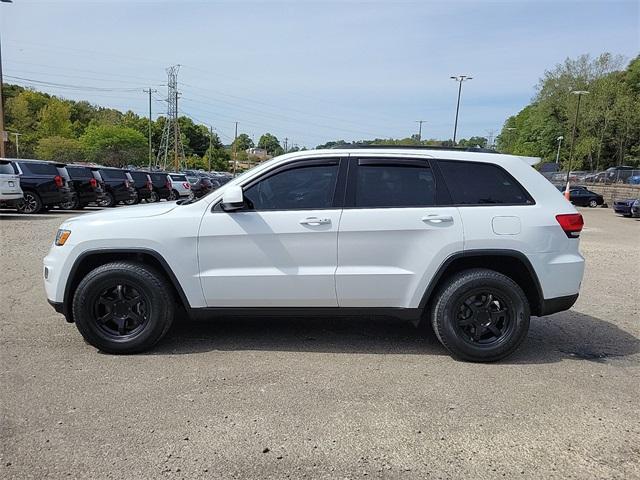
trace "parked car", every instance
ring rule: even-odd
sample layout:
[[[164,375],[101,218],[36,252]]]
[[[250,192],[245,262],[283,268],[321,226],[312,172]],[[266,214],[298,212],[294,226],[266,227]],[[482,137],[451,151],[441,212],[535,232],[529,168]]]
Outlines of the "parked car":
[[[187,175],[175,173],[169,173],[167,174],[171,187],[171,192],[168,200],[177,200],[181,198],[188,198],[194,195],[191,189],[191,185],[186,176]]]
[[[585,265],[578,245],[583,216],[543,177],[531,167],[531,159],[500,154],[439,150],[376,147],[372,148],[308,151],[281,156],[263,163],[203,198],[91,214],[62,223],[44,263],[44,282],[48,300],[69,322],[73,322],[89,344],[109,353],[132,353],[150,349],[168,332],[178,305],[195,319],[222,315],[385,314],[413,321],[429,320],[440,341],[454,356],[471,361],[494,361],[512,354],[527,335],[530,315],[542,316],[569,309],[577,299]]]
[[[637,218],[639,218],[640,216],[640,199],[636,199],[634,203],[633,202],[631,210],[632,214],[632,217]]]
[[[81,209],[92,203],[96,203],[101,202],[104,196],[104,192],[102,187],[94,176],[90,167],[79,165],[67,165],[66,170],[70,178],[70,181],[76,194],[67,202],[60,204],[60,208],[67,210],[70,209]]]
[[[149,175],[152,181],[153,188],[153,192],[149,201],[156,202],[162,199],[168,199],[171,195],[171,184],[165,172],[150,172]]]
[[[581,206],[587,206],[593,208],[604,204],[604,200],[602,196],[585,188],[571,188],[569,194],[570,192],[570,200],[574,205]]]
[[[629,177],[633,176],[634,167],[628,166],[618,166],[614,167],[606,168],[606,183],[626,183]]]
[[[628,217],[632,217],[632,208],[633,204],[639,200],[635,198],[629,199],[620,199],[614,200],[613,205],[614,213],[622,215]]]
[[[200,198],[206,195],[219,186],[219,185],[214,184],[214,181],[205,176],[196,176],[188,175],[187,178],[191,186],[191,190],[193,194],[196,198]]]
[[[14,169],[20,176],[20,184],[24,194],[22,199],[10,202],[20,213],[33,214],[45,211],[52,207],[69,201],[73,198],[74,194],[71,186],[58,169],[64,168],[65,164],[35,160],[20,159],[12,162]]]
[[[149,175],[148,172],[137,170],[129,170],[129,173],[133,181],[134,187],[137,192],[136,198],[124,203],[129,205],[138,203],[142,201],[157,201],[151,198],[154,197],[153,184]]]
[[[136,198],[137,194],[133,180],[127,171],[118,168],[102,167],[96,167],[92,169],[94,176],[97,174],[98,180],[102,183],[104,190],[104,196],[99,205],[105,207],[115,207],[118,203],[130,201]]]
[[[632,175],[627,179],[627,183],[629,184],[636,185],[640,185],[640,175]]]
[[[23,198],[23,193],[20,184],[20,179],[13,166],[10,160],[0,159],[0,204],[4,204],[4,202],[18,200]]]

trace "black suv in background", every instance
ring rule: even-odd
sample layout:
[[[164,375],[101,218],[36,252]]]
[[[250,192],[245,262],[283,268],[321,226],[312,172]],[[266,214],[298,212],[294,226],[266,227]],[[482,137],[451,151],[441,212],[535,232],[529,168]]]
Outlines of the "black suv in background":
[[[120,202],[129,202],[137,197],[137,193],[132,183],[131,178],[125,170],[116,168],[97,167],[91,169],[97,181],[101,183],[104,190],[104,196],[99,205],[106,207],[114,207]]]
[[[150,200],[156,202],[162,199],[168,199],[171,195],[171,184],[169,180],[168,176],[166,172],[149,172],[149,175],[152,181],[153,189],[153,194]]]
[[[14,169],[20,176],[20,184],[24,194],[23,199],[12,202],[20,213],[34,214],[60,204],[72,201],[75,195],[71,186],[66,177],[65,164],[41,161],[23,160],[12,161]]]
[[[91,169],[87,166],[75,165],[67,165],[66,170],[70,178],[70,182],[76,194],[72,200],[68,202],[60,204],[61,209],[81,209],[92,203],[97,203],[103,200],[104,194],[102,187],[94,176]]]
[[[137,192],[137,198],[129,202],[124,202],[127,204],[134,204],[138,203],[143,200],[148,201],[158,201],[150,199],[154,196],[153,188],[153,184],[150,178],[148,173],[144,171],[129,170],[129,175],[133,178],[134,186]]]

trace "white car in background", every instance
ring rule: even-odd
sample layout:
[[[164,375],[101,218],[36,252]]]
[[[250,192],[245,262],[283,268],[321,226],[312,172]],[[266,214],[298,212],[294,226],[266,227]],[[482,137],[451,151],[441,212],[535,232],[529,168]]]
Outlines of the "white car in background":
[[[171,186],[171,191],[170,195],[168,199],[170,201],[177,200],[183,198],[189,198],[193,196],[193,193],[191,189],[191,185],[185,174],[169,173],[167,176]]]
[[[15,171],[13,166],[9,160],[0,159],[0,201],[17,200],[23,198],[23,192],[20,186],[20,180],[19,176]]]

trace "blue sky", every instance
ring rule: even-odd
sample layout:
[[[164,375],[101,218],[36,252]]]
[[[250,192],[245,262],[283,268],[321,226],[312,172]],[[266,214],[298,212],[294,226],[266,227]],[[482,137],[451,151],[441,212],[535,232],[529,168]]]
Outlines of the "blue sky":
[[[153,101],[154,117],[166,109],[166,66],[179,63],[180,110],[200,123],[214,126],[226,143],[233,134],[233,121],[239,121],[239,130],[256,137],[267,131],[290,143],[313,147],[328,140],[407,136],[417,131],[415,120],[424,119],[423,138],[451,138],[453,129],[457,85],[449,76],[469,73],[474,79],[464,84],[458,138],[498,131],[505,119],[529,103],[542,72],[567,58],[586,53],[594,55],[607,51],[631,58],[640,52],[640,13],[638,1],[501,1],[343,2],[147,1],[42,1],[14,0],[14,4],[0,4],[0,26],[5,82],[28,84],[11,76],[60,84],[38,88],[51,93],[146,115],[148,99],[141,90],[150,86],[158,90]]]

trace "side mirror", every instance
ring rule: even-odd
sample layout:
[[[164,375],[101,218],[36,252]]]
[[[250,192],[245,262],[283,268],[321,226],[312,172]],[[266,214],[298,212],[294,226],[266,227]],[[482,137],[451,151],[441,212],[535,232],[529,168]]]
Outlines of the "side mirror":
[[[225,191],[222,198],[221,206],[222,210],[227,212],[241,209],[245,207],[242,188],[236,185],[227,187]]]

